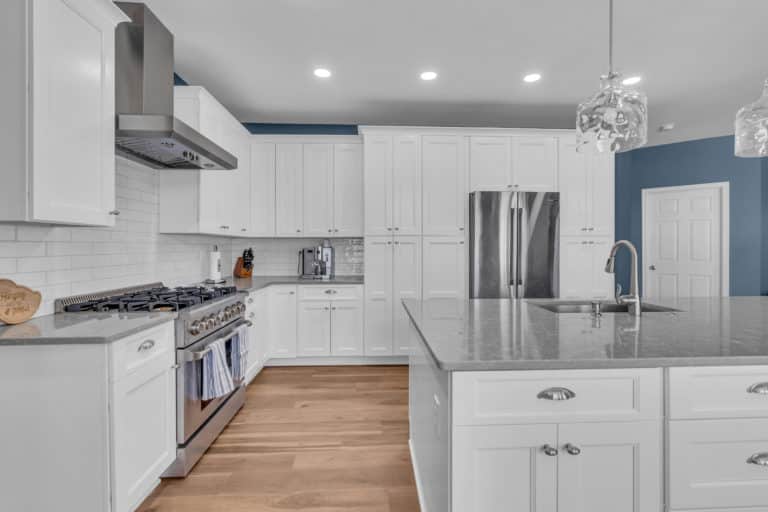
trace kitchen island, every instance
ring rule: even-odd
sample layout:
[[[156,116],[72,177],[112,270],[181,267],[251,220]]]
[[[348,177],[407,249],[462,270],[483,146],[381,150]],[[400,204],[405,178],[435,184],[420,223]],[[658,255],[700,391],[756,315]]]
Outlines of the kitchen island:
[[[402,302],[411,320],[410,395],[411,451],[423,512],[526,511],[650,512],[687,510],[729,511],[766,510],[768,499],[768,298],[735,297],[670,301],[646,301],[671,309],[635,317],[625,313],[592,314],[588,308],[566,307],[558,314],[555,301],[518,300],[407,300]]]

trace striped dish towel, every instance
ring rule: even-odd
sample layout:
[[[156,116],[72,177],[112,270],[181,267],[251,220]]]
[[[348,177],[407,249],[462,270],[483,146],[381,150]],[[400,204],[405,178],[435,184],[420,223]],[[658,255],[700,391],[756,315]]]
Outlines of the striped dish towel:
[[[248,326],[245,325],[240,327],[232,338],[231,350],[232,372],[233,380],[237,382],[245,378],[248,364]]]
[[[208,345],[209,350],[204,356],[202,362],[202,400],[211,400],[231,393],[235,388],[232,374],[227,364],[226,345],[226,340],[219,340]]]

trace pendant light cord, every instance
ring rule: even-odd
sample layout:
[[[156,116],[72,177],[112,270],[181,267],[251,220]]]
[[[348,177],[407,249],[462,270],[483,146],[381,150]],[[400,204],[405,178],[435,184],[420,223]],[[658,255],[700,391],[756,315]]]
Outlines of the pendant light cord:
[[[609,68],[609,76],[613,75],[613,31],[614,17],[613,13],[614,5],[614,0],[609,0],[609,42],[608,46]]]

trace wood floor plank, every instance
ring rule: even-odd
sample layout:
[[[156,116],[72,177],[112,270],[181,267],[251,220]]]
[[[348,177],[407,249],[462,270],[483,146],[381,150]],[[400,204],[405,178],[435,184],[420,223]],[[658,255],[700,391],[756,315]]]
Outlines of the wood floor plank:
[[[372,367],[278,367],[265,369],[247,389],[246,404],[204,456],[186,479],[166,479],[140,508],[141,512],[420,512],[408,449],[408,369],[403,366],[376,366]]]

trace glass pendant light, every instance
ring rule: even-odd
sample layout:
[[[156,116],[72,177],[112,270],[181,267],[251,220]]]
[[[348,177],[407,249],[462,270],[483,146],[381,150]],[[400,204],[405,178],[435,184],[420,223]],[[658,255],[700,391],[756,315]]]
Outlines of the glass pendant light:
[[[762,95],[757,101],[745,106],[738,111],[735,122],[735,154],[739,157],[768,157],[768,80],[766,80]]]
[[[613,0],[609,0],[609,60],[608,73],[602,76],[600,90],[595,96],[579,104],[577,111],[577,149],[581,149],[588,145],[595,148],[600,152],[624,152],[645,145],[647,141],[647,98],[644,93],[634,88],[623,85],[621,75],[613,70]]]

